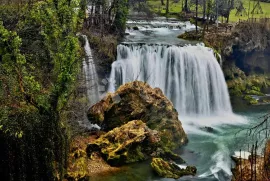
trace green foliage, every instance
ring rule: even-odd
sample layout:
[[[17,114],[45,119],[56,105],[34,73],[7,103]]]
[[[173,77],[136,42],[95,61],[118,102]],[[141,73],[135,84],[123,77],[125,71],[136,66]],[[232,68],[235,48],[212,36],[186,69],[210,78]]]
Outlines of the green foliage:
[[[127,18],[128,12],[128,1],[126,0],[118,0],[118,3],[116,5],[116,12],[114,24],[114,27],[116,31],[122,33],[122,35],[125,31]]]
[[[61,180],[63,176],[63,170],[66,160],[67,143],[66,133],[61,120],[61,113],[65,107],[69,97],[72,92],[80,64],[80,52],[81,48],[76,34],[82,23],[82,14],[84,6],[77,0],[45,0],[21,8],[21,16],[15,17],[9,16],[10,12],[0,12],[0,20],[8,16],[10,21],[0,22],[0,114],[0,147],[4,149],[0,153],[0,159],[4,161],[0,163],[0,173],[5,180],[20,178],[19,180],[52,180],[56,177]],[[12,155],[15,158],[10,160],[8,155]],[[7,162],[9,166],[5,168]],[[76,8],[81,7],[79,11]]]
[[[243,97],[245,101],[246,100],[248,103],[248,104],[253,105],[258,104],[258,101],[250,96],[251,95],[247,95]]]

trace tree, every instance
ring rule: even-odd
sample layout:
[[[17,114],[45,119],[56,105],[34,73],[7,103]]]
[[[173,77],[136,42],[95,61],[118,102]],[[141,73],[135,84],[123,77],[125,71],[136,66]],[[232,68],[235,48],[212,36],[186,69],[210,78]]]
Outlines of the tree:
[[[0,104],[0,145],[2,149],[0,155],[0,172],[3,180],[55,180],[56,177],[62,180],[66,165],[67,147],[67,136],[64,124],[60,117],[72,92],[77,73],[80,63],[80,45],[76,34],[81,25],[80,13],[75,9],[81,4],[79,0],[47,0],[28,5],[23,8],[24,12],[24,16],[20,18],[16,26],[17,32],[7,30],[0,22],[0,86],[0,95],[1,99]]]
[[[182,11],[188,13],[190,12],[188,5],[188,0],[184,0],[184,6]]]
[[[169,13],[169,0],[166,0],[166,15],[170,14]]]
[[[196,34],[198,34],[198,0],[196,0]]]

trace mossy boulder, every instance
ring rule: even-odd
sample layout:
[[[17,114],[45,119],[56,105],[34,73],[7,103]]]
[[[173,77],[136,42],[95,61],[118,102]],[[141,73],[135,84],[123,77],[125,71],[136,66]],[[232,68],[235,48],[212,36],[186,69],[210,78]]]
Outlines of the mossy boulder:
[[[244,100],[246,100],[248,104],[253,105],[258,104],[258,101],[249,95],[245,95],[244,98]]]
[[[129,122],[123,126],[115,128],[112,130],[101,136],[96,140],[92,143],[88,144],[86,151],[89,157],[90,157],[92,153],[99,152],[101,153],[105,161],[107,161],[111,165],[123,165],[123,164],[136,162],[148,159],[151,155],[155,153],[160,146],[159,141],[160,143],[160,138],[157,131],[149,129],[143,121],[139,120],[135,120]]]
[[[244,101],[248,104],[258,104],[258,102],[268,102],[268,100],[259,100],[259,101],[253,98],[252,95],[261,96],[265,96],[265,94],[261,91],[264,87],[265,88],[269,87],[270,83],[270,82],[267,76],[260,76],[253,75],[243,78],[243,79],[239,77],[232,80],[228,80],[227,83],[228,88],[231,96],[242,97]]]
[[[101,128],[101,130],[108,131],[125,124],[132,120],[143,120],[150,129],[158,131],[161,139],[161,144],[165,147],[172,149],[176,148],[182,145],[187,142],[187,137],[178,118],[178,114],[171,101],[167,99],[159,88],[152,88],[146,83],[139,81],[134,81],[121,86],[119,88],[115,93],[110,93],[105,96],[102,100],[90,108],[87,114],[90,122],[99,125]]]
[[[151,165],[153,169],[159,176],[168,178],[172,178],[177,179],[185,175],[195,175],[197,170],[196,167],[192,166],[188,166],[184,169],[181,168],[173,162],[169,162],[164,160],[161,158],[153,158],[151,164]]]

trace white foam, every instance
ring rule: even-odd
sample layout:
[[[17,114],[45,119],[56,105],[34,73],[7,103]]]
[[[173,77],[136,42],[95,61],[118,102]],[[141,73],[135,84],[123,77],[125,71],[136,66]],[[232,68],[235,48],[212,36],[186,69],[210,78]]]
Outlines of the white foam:
[[[248,120],[245,117],[237,115],[233,113],[223,112],[210,116],[200,116],[196,115],[192,116],[179,116],[179,119],[182,123],[184,129],[187,133],[200,134],[207,135],[211,136],[211,134],[206,132],[207,131],[202,131],[201,127],[202,128],[206,127],[210,127],[217,131],[221,131],[223,130],[219,127],[222,125],[233,125],[248,124]]]
[[[235,151],[233,156],[232,154],[232,157],[237,158],[248,159],[251,154],[250,152],[244,151],[239,152],[241,151],[236,151]]]
[[[187,166],[185,165],[177,164],[178,167],[182,169],[186,169]]]

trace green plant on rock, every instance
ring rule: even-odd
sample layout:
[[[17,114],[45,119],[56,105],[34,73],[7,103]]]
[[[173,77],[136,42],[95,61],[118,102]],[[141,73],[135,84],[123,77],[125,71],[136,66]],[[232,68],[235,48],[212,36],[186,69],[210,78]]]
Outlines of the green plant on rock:
[[[248,102],[248,104],[253,105],[258,104],[258,101],[249,95],[246,95],[242,98]]]
[[[168,178],[172,178],[177,179],[185,175],[195,175],[197,170],[196,167],[192,166],[188,166],[184,169],[182,169],[177,165],[173,162],[165,161],[164,159],[160,158],[153,158],[151,164],[151,165],[153,169],[159,176]]]

